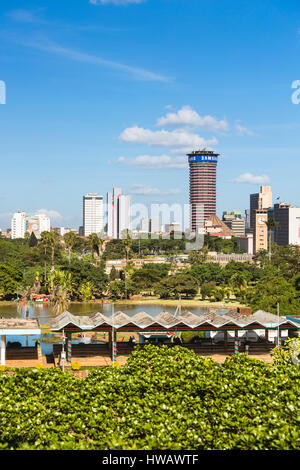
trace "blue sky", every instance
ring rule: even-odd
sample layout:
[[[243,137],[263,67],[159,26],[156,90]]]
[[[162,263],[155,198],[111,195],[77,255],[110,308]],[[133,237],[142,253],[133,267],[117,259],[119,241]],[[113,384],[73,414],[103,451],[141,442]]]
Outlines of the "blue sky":
[[[6,105],[0,105],[1,145],[0,228],[10,227],[11,214],[19,209],[31,213],[43,209],[48,211],[55,226],[80,226],[82,217],[82,196],[90,191],[104,195],[114,186],[121,186],[125,192],[131,192],[136,203],[188,203],[188,170],[184,156],[189,149],[206,146],[219,152],[217,214],[221,215],[223,210],[245,210],[249,205],[249,194],[258,191],[260,184],[271,184],[274,196],[299,206],[300,105],[292,104],[292,82],[300,79],[300,3],[292,0],[226,0],[78,0],[74,2],[63,0],[2,0],[0,8],[0,79],[6,83]]]

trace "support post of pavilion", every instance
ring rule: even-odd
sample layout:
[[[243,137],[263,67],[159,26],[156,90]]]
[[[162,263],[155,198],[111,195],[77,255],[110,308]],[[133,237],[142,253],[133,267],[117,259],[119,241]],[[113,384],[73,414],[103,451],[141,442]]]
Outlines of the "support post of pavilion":
[[[1,335],[1,366],[5,366],[6,362],[6,335]]]
[[[108,348],[111,353],[112,351],[112,331],[108,331]]]
[[[228,343],[228,333],[226,329],[224,332],[224,343],[225,349],[227,349]]]
[[[266,327],[265,332],[265,339],[267,343],[268,341],[268,330]]]
[[[239,353],[239,345],[238,332],[239,331],[235,330],[235,334],[234,349],[234,353],[237,354]]]
[[[67,364],[70,365],[71,365],[72,357],[72,342],[71,344],[72,338],[72,333],[68,332],[66,334],[66,350]]]

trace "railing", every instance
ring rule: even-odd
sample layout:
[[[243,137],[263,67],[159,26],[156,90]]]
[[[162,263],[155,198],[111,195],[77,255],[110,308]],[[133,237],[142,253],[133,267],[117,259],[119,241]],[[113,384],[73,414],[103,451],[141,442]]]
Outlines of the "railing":
[[[23,360],[21,359],[27,360],[31,359],[35,360],[39,360],[38,349],[34,347],[24,347],[22,348],[15,349],[9,348],[6,349],[6,360]]]
[[[198,354],[208,355],[213,354],[229,355],[234,354],[234,342],[226,343],[223,342],[215,343],[205,340],[200,343],[182,343],[180,346],[193,351]],[[103,344],[72,344],[72,357],[88,357],[97,356],[110,357],[111,355],[110,343]],[[276,346],[274,343],[262,341],[263,342],[249,343],[248,348],[248,354],[267,354]],[[124,342],[117,342],[117,351],[118,355],[130,355],[134,348],[137,344],[142,349],[150,343],[143,344]],[[53,344],[53,354],[54,358],[58,358],[61,353],[62,348],[61,344]],[[176,343],[169,343],[165,343],[157,344],[158,347],[164,345],[170,348],[176,347]],[[239,347],[239,352],[246,352],[245,344],[243,342]]]

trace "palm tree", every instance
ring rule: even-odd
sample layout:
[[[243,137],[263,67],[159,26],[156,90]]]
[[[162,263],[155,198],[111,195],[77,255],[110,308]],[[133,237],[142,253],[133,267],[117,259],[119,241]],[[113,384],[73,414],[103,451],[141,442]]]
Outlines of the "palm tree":
[[[272,231],[277,229],[279,226],[279,222],[271,219],[271,220],[264,221],[267,226],[268,232],[268,253],[269,261],[271,261],[271,255],[272,257],[271,249],[271,245]]]
[[[41,276],[39,272],[37,271],[35,274],[35,280],[33,285],[32,290],[35,294],[39,294],[41,287]]]
[[[44,265],[44,270],[45,284],[47,280],[47,259],[46,261],[47,253],[47,249],[49,245],[49,238],[48,236],[49,232],[42,232],[41,235],[41,242],[44,248],[44,254],[45,258]]]
[[[229,284],[233,289],[238,288],[236,289],[242,290],[247,288],[247,280],[244,274],[240,272],[237,272],[230,277]]]
[[[72,293],[72,289],[71,274],[66,273],[63,271],[55,271],[50,273],[49,280],[49,288],[51,299],[54,303],[54,312],[59,313],[66,309],[68,302],[68,298]]]
[[[69,265],[71,262],[71,253],[72,249],[76,244],[78,240],[78,239],[77,235],[73,232],[69,232],[64,235],[64,242],[68,250],[68,255]]]
[[[101,265],[101,262],[102,256],[105,250],[106,241],[103,233],[100,233],[98,237],[98,249],[99,261],[99,265]]]
[[[89,235],[89,244],[93,254],[93,256],[96,261],[96,266],[97,264],[97,260],[96,256],[99,256],[99,247],[100,241],[98,235],[95,233],[93,233]]]
[[[41,235],[41,240],[44,247],[45,253],[45,257],[46,257],[47,250],[47,246],[51,248],[51,271],[53,272],[55,269],[55,249],[58,245],[59,240],[59,236],[57,232],[42,232]],[[46,259],[45,261],[45,281],[46,279]]]
[[[48,235],[49,241],[49,245],[51,249],[51,271],[54,272],[55,270],[55,248],[57,248],[59,241],[59,234],[56,232],[47,232],[50,234]]]
[[[129,229],[125,229],[122,233],[122,237],[124,241],[123,241],[126,253],[126,264],[125,283],[125,297],[127,300],[127,290],[128,270],[128,263],[130,250],[133,242],[130,231]]]

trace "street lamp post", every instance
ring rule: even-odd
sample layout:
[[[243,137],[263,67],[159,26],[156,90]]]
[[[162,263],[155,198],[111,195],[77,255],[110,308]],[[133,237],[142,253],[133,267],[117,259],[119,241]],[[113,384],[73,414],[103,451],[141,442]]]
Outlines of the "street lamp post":
[[[65,365],[66,353],[64,347],[65,342],[66,338],[64,332],[64,331],[63,329],[62,343],[61,360],[62,366],[62,370],[64,373]]]
[[[277,304],[277,317],[278,321],[277,334],[277,346],[279,347],[281,345],[280,336],[279,319],[280,318],[279,311],[279,301]]]

